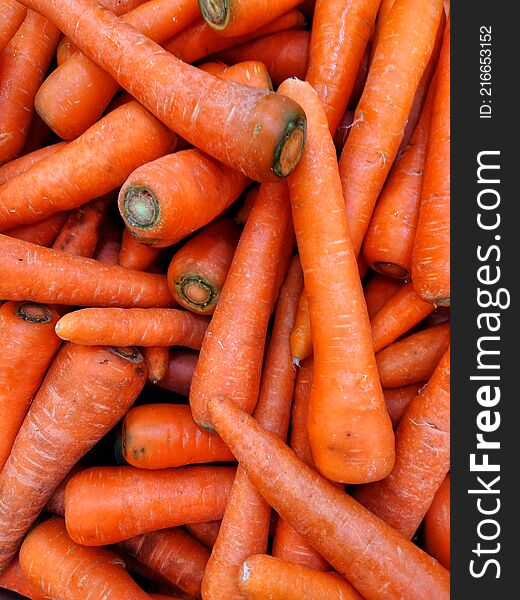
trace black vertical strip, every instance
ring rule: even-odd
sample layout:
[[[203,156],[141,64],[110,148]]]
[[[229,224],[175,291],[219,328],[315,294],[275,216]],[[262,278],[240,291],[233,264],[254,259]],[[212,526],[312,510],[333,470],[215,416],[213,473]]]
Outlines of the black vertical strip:
[[[452,3],[451,44],[451,94],[452,110],[451,191],[452,328],[452,385],[451,548],[452,598],[458,600],[520,597],[514,578],[518,573],[519,514],[520,502],[517,495],[520,467],[519,389],[520,365],[518,295],[520,233],[517,216],[520,208],[520,174],[518,68],[520,34],[518,30],[519,4],[477,0],[469,2],[456,0]],[[478,182],[479,153],[481,162],[500,168],[480,170],[482,182]],[[471,454],[476,465],[484,465],[486,459],[495,471],[476,466],[471,470]],[[482,447],[477,448],[479,433]],[[472,376],[484,377],[476,381]]]

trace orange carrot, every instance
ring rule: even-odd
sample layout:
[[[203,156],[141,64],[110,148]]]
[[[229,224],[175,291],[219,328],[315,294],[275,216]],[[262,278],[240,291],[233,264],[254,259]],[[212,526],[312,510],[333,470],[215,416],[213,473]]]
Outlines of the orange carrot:
[[[37,112],[58,136],[64,139],[74,139],[83,133],[99,119],[119,88],[118,83],[103,69],[80,52],[76,52],[51,73],[38,92],[35,104]],[[162,43],[192,22],[199,13],[196,0],[151,0],[123,15],[122,20],[155,42]]]
[[[140,242],[125,228],[123,232],[121,246],[119,254],[119,264],[126,268],[142,271],[146,271],[160,254],[160,250],[143,244]]]
[[[44,122],[36,112],[33,116],[28,134],[20,154],[23,155],[31,153],[45,146],[48,142],[48,140],[51,135],[51,130]]]
[[[246,0],[199,0],[200,12],[209,26],[218,31],[224,37],[243,35],[256,30],[298,5],[301,0],[256,0],[254,7]]]
[[[100,240],[97,245],[93,258],[97,261],[104,263],[104,264],[119,265],[119,257],[121,245],[122,234],[118,226],[110,214],[107,214],[102,223]]]
[[[0,185],[4,184],[9,179],[26,171],[34,164],[53,154],[68,144],[65,142],[60,142],[39,149],[11,161],[1,166],[0,167]]]
[[[32,223],[58,211],[75,208],[94,198],[104,195],[122,184],[127,176],[139,166],[174,150],[175,136],[137,102],[131,102],[110,113],[81,136],[57,152],[35,164],[24,173],[9,179],[0,189],[0,231],[21,224]]]
[[[193,522],[200,522],[222,518],[235,474],[235,467],[198,466],[150,471],[128,467],[96,467],[85,470],[75,475],[68,484],[65,493],[65,517],[68,531],[74,541],[89,546],[112,544],[140,534]]]
[[[381,0],[379,10],[377,16],[377,20],[375,29],[373,34],[372,45],[372,53],[371,62],[373,59],[373,55],[381,34],[382,27],[386,24],[391,10],[396,0]]]
[[[308,70],[306,78],[316,91],[323,105],[333,137],[348,105],[365,52],[366,47],[374,26],[380,0],[355,0],[351,2],[338,2],[334,0],[318,0],[313,18]]]
[[[182,348],[174,348],[170,350],[168,367],[164,377],[158,383],[159,387],[176,393],[184,396],[188,396],[191,383],[199,354],[196,352]]]
[[[425,383],[421,383],[390,389],[383,389],[386,405],[395,430],[411,401],[420,391],[424,384]]]
[[[249,86],[267,90],[273,90],[273,85],[266,67],[263,63],[259,61],[252,60],[238,63],[232,66],[226,67],[218,76],[225,80],[238,82]]]
[[[433,326],[408,336],[403,339],[388,346],[376,354],[376,359],[382,388],[396,388],[426,381],[430,378],[442,357],[448,348],[450,340],[450,322]]]
[[[139,306],[143,307],[168,306],[174,303],[168,289],[166,277],[160,275],[131,271],[118,266],[104,265],[92,259],[65,255],[58,251],[45,248],[0,234],[0,298],[12,300],[32,300],[37,302],[94,306]]]
[[[303,27],[305,20],[302,14],[297,10],[293,9],[264,26],[243,36],[231,37],[224,37],[214,30],[201,18],[197,20],[174,36],[163,45],[164,49],[173,54],[185,62],[192,63],[220,51],[237,46],[256,38],[266,35],[295,28],[299,29]]]
[[[209,555],[209,550],[181,528],[172,528],[141,535],[119,543],[118,546],[133,557],[159,575],[161,579],[195,597],[200,598],[201,585],[204,572]]]
[[[163,346],[180,345],[196,349],[200,348],[209,320],[204,317],[176,309],[146,309],[88,308],[69,313],[61,318],[56,325],[56,332],[61,339],[69,340],[77,344],[94,345],[112,345]]]
[[[69,211],[63,211],[52,215],[38,222],[27,225],[23,225],[4,231],[5,235],[38,245],[49,247],[53,244],[56,238],[69,216]]]
[[[53,244],[52,248],[74,256],[92,257],[99,239],[101,223],[108,205],[112,202],[113,196],[109,195],[91,202],[77,209],[71,213],[60,231]]]
[[[0,442],[0,472],[3,467],[11,451],[16,436],[32,400],[42,381],[46,371],[61,342],[54,332],[54,327],[60,315],[51,307],[29,302],[6,302],[0,308],[0,415],[2,435]]]
[[[23,537],[62,480],[77,461],[107,432],[113,427],[133,403],[144,385],[146,374],[142,356],[133,348],[89,347],[65,344],[54,360],[36,396],[16,438],[10,455],[0,475],[0,571],[5,567],[16,551]]]
[[[157,44],[107,11],[100,9],[96,0],[60,0],[53,2],[46,0],[23,0],[50,19],[90,58],[110,74],[123,87],[169,127],[195,146],[253,179],[261,181],[275,181],[291,172],[302,156],[305,134],[305,114],[297,104],[277,94],[234,84],[212,76],[186,64],[160,48]]]
[[[54,54],[59,36],[59,31],[54,25],[35,12],[29,10],[22,24],[2,53],[0,50],[0,71],[2,75],[0,83],[0,165],[4,164],[19,154],[25,144],[30,128],[33,111],[34,97],[42,81]]]
[[[440,562],[445,568],[450,569],[450,475],[448,474],[436,493],[424,521],[424,538],[426,551]]]
[[[310,321],[309,309],[307,296],[304,289],[299,300],[297,313],[294,326],[290,336],[291,353],[296,364],[298,364],[302,361],[311,356],[313,352],[312,343],[312,335]]]
[[[168,368],[169,360],[169,348],[161,346],[142,347],[142,352],[147,366],[148,374],[148,379],[150,383],[155,384],[159,382],[165,375]]]
[[[149,600],[150,596],[142,590],[126,571],[120,558],[112,551],[102,548],[86,548],[73,542],[66,531],[64,519],[52,518],[36,526],[27,536],[20,550],[20,566],[26,577],[32,585],[39,587],[46,597],[80,600],[88,593],[88,599],[101,600],[110,596],[127,600]]]
[[[51,497],[45,507],[45,511],[57,516],[64,517],[65,513],[65,490],[69,480],[79,471],[85,468],[85,465],[80,461],[74,465],[60,484],[54,491]]]
[[[241,207],[237,213],[235,219],[240,225],[244,225],[246,222],[250,214],[259,191],[259,185],[253,185],[248,189],[244,199]]]
[[[238,587],[238,578],[242,563],[251,553],[266,552],[269,532],[271,510],[249,479],[246,472],[239,466],[232,489],[230,499],[223,518],[219,533],[207,565],[202,586],[203,596],[214,600],[232,598],[239,600],[245,597]],[[265,361],[258,401],[254,413],[255,417],[262,426],[282,439],[286,438],[290,417],[290,408],[293,394],[295,371],[289,347],[289,335],[294,323],[297,307],[297,302],[303,286],[303,278],[299,260],[293,258],[286,280],[281,290],[271,339]]]
[[[24,21],[26,14],[26,7],[14,0],[0,0],[0,21],[2,24],[2,28],[0,31],[0,56],[8,44]]]
[[[204,339],[190,390],[190,404],[195,422],[206,428],[212,428],[207,409],[208,400],[214,393],[227,394],[239,405],[252,412],[257,401],[266,333],[276,284],[277,265],[290,219],[287,185],[281,182],[262,186],[245,226],[217,306]]]
[[[396,437],[396,461],[394,469],[386,479],[356,488],[353,495],[358,501],[404,536],[409,538],[413,536],[432,502],[435,494],[450,468],[449,412],[450,398],[449,390],[450,380],[450,353],[448,349],[424,390],[411,401],[397,428]]]
[[[240,230],[236,223],[228,218],[223,218],[209,225],[189,240],[173,257],[168,269],[167,277],[170,290],[175,300],[182,306],[193,312],[203,314],[213,314],[230,267],[240,235]]]
[[[379,272],[395,278],[404,279],[410,276],[414,238],[417,225],[427,142],[432,113],[433,87],[409,145],[393,168],[377,204],[366,235],[363,247],[363,254],[370,267]]]
[[[221,521],[210,521],[212,522],[186,524],[186,529],[197,539],[207,547],[211,549],[214,545],[218,536],[221,524]]]
[[[436,79],[436,87],[433,108],[433,113],[425,163],[419,218],[415,238],[412,259],[412,277],[414,286],[417,292],[423,299],[438,305],[450,305],[450,86],[450,22],[448,18]]]
[[[344,579],[336,573],[325,573],[303,566],[284,561],[267,555],[257,554],[249,557],[243,564],[239,579],[239,588],[248,600],[262,600],[266,598],[273,600],[300,600],[304,598],[314,598],[322,600],[363,600],[358,592]]]
[[[307,71],[310,40],[310,32],[292,29],[263,36],[224,51],[220,52],[213,57],[228,64],[233,64],[244,61],[253,60],[259,61],[265,64],[275,87],[279,85],[287,78],[294,77],[304,79]]]
[[[235,461],[233,456],[219,437],[203,430],[196,425],[192,418],[189,406],[168,404],[146,404],[131,409],[124,418],[122,433],[122,451],[124,460],[132,466],[147,469],[158,469],[182,466],[190,464]]]
[[[300,164],[289,178],[289,187],[295,231],[303,270],[313,336],[314,372],[308,424],[309,438],[315,463],[320,472],[332,480],[353,483],[376,480],[389,474],[394,461],[394,443],[391,423],[387,413],[370,342],[370,326],[364,303],[358,267],[349,236],[335,151],[324,110],[317,95],[308,83],[288,79],[280,88],[280,92],[291,96],[305,108],[308,120],[308,137],[306,151]],[[327,196],[323,195],[323,185],[328,189]]]
[[[392,278],[387,277],[377,273],[373,275],[365,286],[364,290],[365,300],[369,317],[372,318],[382,307],[402,286],[400,282]]]
[[[411,283],[408,283],[400,288],[398,292],[389,299],[383,306],[371,319],[372,333],[374,349],[376,353],[383,349],[408,331],[433,311],[434,306],[423,300],[416,293]]]
[[[43,592],[42,592],[26,578],[20,567],[18,556],[15,556],[6,568],[0,575],[0,589],[7,589],[28,598],[32,600],[45,600],[46,598]]]
[[[363,93],[355,113],[354,122],[343,150],[340,161],[340,170],[349,226],[356,256],[359,252],[377,199],[397,153],[418,85],[431,55],[442,12],[442,0],[396,0],[381,30],[381,36],[375,48],[374,56]]]
[[[366,600],[388,600],[398,598],[405,600],[447,600],[449,596],[449,573],[434,560],[315,471],[301,462],[279,438],[259,427],[253,419],[228,399],[215,397],[209,403],[211,418],[218,432],[246,471],[252,482],[266,500],[280,516],[291,523],[336,570],[350,582]]]
[[[292,410],[291,425],[290,448],[295,451],[296,456],[306,464],[314,468],[314,464],[307,435],[307,423],[309,408],[310,396],[313,374],[313,360],[311,358],[304,361],[297,373]],[[326,571],[330,569],[329,565],[289,523],[281,518],[278,518],[273,543],[272,554],[279,559],[321,571]]]

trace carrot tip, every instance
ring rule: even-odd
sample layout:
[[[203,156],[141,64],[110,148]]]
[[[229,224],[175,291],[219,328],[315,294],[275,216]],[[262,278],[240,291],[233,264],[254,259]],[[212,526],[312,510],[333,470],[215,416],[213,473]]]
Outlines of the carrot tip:
[[[217,293],[213,286],[206,281],[195,275],[186,275],[179,280],[175,286],[177,293],[187,307],[193,308],[197,310],[206,309],[207,307],[216,303]]]
[[[133,347],[111,347],[110,350],[113,353],[131,362],[138,363],[144,361],[144,359],[142,355],[137,348]]]
[[[206,22],[214,29],[221,30],[225,28],[229,22],[230,14],[228,0],[199,0],[199,8],[202,15]]]
[[[276,176],[283,178],[288,176],[294,169],[298,163],[302,155],[305,143],[306,131],[306,119],[299,117],[288,123],[281,139],[275,152],[275,159],[273,169]]]
[[[156,198],[150,190],[142,186],[131,186],[125,194],[123,204],[123,209],[125,213],[124,217],[135,227],[139,229],[147,229],[153,226],[158,220],[160,211],[159,204]]]
[[[409,274],[408,270],[399,265],[395,263],[387,262],[375,262],[372,266],[373,269],[382,274],[390,276],[396,278],[401,279],[405,279]]]
[[[17,316],[28,322],[36,324],[44,324],[49,323],[52,319],[51,311],[44,305],[31,302],[22,302],[17,305],[16,312]]]

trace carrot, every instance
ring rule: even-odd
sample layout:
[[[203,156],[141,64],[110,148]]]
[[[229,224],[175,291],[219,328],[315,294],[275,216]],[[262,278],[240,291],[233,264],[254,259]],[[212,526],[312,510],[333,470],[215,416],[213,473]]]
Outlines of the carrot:
[[[150,347],[144,347],[142,350],[148,372],[148,379],[150,383],[155,384],[159,382],[165,375],[168,368],[169,360],[169,348],[161,346],[152,346]]]
[[[31,300],[37,302],[94,306],[139,306],[143,307],[166,306],[174,303],[168,289],[166,278],[160,275],[131,271],[118,266],[104,265],[92,259],[65,255],[58,251],[45,248],[0,234],[0,297],[11,300]]]
[[[38,222],[27,225],[22,225],[5,231],[5,235],[38,245],[49,247],[53,244],[56,238],[69,216],[69,211],[63,211],[52,215]]]
[[[302,14],[297,9],[292,9],[266,25],[243,36],[229,37],[224,37],[214,30],[201,18],[197,19],[193,23],[171,38],[163,45],[164,49],[173,54],[185,62],[192,63],[215,53],[244,43],[256,38],[273,33],[295,28],[299,29],[303,27],[305,20]]]
[[[93,257],[96,260],[105,264],[119,265],[119,257],[122,238],[122,234],[119,227],[115,223],[111,215],[107,214],[101,225],[101,235]]]
[[[43,147],[47,144],[52,132],[48,126],[42,120],[36,112],[32,119],[28,134],[20,154],[23,155],[31,153]]]
[[[402,286],[401,282],[377,273],[373,275],[365,286],[364,290],[365,300],[369,317],[372,318],[393,295],[395,295]]]
[[[298,459],[295,455],[279,438],[264,430],[248,415],[228,399],[215,397],[209,403],[212,421],[218,432],[246,471],[252,482],[266,500],[280,516],[296,528],[331,565],[354,586],[366,600],[394,599],[411,600],[449,599],[449,573],[434,560],[323,477]]]
[[[2,24],[2,28],[0,31],[0,56],[8,44],[24,21],[26,14],[26,7],[14,0],[0,0],[0,21]]]
[[[13,443],[34,395],[40,386],[46,371],[61,342],[54,332],[54,327],[60,315],[51,307],[29,302],[6,302],[0,308],[0,408],[2,436],[0,442],[0,472],[3,467],[11,451]]]
[[[311,356],[313,352],[312,341],[312,336],[310,320],[308,300],[304,289],[299,300],[297,313],[295,321],[294,328],[291,333],[290,338],[291,353],[295,364],[299,365],[300,362]]]
[[[24,173],[9,179],[0,189],[0,230],[37,221],[53,213],[78,207],[91,199],[104,195],[122,184],[127,176],[139,166],[172,151],[175,145],[175,136],[140,105],[136,101],[125,105],[107,115],[81,136],[54,154],[35,164]]]
[[[290,219],[290,211],[286,184],[282,182],[262,186],[245,226],[218,303],[204,339],[190,389],[190,404],[195,421],[204,428],[212,429],[207,408],[208,399],[215,393],[227,394],[239,405],[252,412],[257,401],[266,333],[275,291],[278,259]]]
[[[353,494],[358,501],[404,536],[409,538],[413,536],[432,502],[434,496],[450,468],[449,412],[450,354],[448,349],[424,390],[411,401],[397,428],[396,437],[396,463],[390,475],[384,480],[358,487]]]
[[[96,0],[53,1],[45,0],[23,0],[52,20],[83,52],[111,75],[123,87],[169,127],[198,148],[255,180],[274,181],[289,174],[297,164],[303,151],[305,132],[305,114],[297,104],[275,93],[246,87],[221,80],[185,64],[106,10],[100,10]]]
[[[207,24],[225,37],[243,35],[256,30],[298,5],[301,0],[256,0],[254,7],[246,0],[199,0],[200,11]]]
[[[397,153],[418,85],[431,55],[442,12],[442,0],[396,0],[381,30],[381,36],[375,48],[374,56],[361,99],[357,106],[353,125],[341,155],[340,170],[349,226],[356,256],[358,254],[367,230],[375,204]]]
[[[36,586],[29,582],[22,571],[19,563],[18,556],[15,556],[6,568],[0,575],[0,589],[7,589],[28,598],[32,600],[45,600],[45,595]]]
[[[231,264],[240,235],[240,229],[235,222],[228,218],[224,218],[210,224],[189,240],[173,257],[168,269],[167,277],[171,293],[175,300],[183,307],[196,313],[205,314],[213,314]]]
[[[448,348],[450,340],[450,322],[436,325],[410,335],[401,340],[390,345],[377,353],[376,358],[382,388],[396,388],[429,380],[440,360]]]
[[[200,347],[209,322],[207,318],[176,309],[148,309],[89,308],[69,313],[61,318],[56,325],[56,333],[63,339],[69,340],[77,344],[94,345],[124,345],[147,346],[163,346],[180,345],[196,349]]]
[[[248,600],[262,600],[266,598],[273,600],[299,600],[303,598],[318,598],[322,600],[363,600],[357,591],[346,581],[336,573],[325,573],[306,567],[281,560],[267,555],[257,554],[249,557],[243,564],[239,579],[239,588]]]
[[[206,568],[202,585],[203,597],[226,600],[229,596],[237,600],[245,597],[238,587],[238,577],[242,563],[251,553],[266,552],[270,522],[271,510],[249,479],[246,472],[239,466],[219,532]],[[262,426],[282,439],[286,438],[290,417],[290,410],[294,387],[295,370],[290,352],[289,337],[294,321],[297,309],[297,302],[303,286],[303,278],[299,260],[294,258],[281,291],[277,306],[273,331],[265,361],[258,400],[254,413],[255,417]]]
[[[306,152],[300,164],[289,178],[289,187],[295,231],[304,275],[313,338],[314,372],[308,424],[309,438],[315,463],[320,472],[333,481],[356,483],[380,479],[389,473],[394,461],[393,434],[390,420],[386,411],[370,339],[370,327],[364,303],[358,268],[348,232],[335,151],[324,110],[317,95],[308,83],[288,79],[279,89],[301,103],[308,116],[308,136]],[[324,185],[329,192],[323,196]]]
[[[151,597],[142,590],[126,571],[120,558],[112,551],[102,548],[86,548],[74,543],[67,533],[64,520],[60,518],[52,518],[36,526],[27,536],[20,550],[20,566],[26,577],[34,586],[38,586],[46,597],[59,598],[66,600],[77,600],[84,599],[87,592],[90,600],[101,600],[111,596],[128,600],[147,600]]]
[[[118,546],[156,573],[164,580],[195,597],[200,597],[201,585],[205,567],[209,556],[209,550],[181,528],[172,528],[141,535],[119,543]]]
[[[417,292],[423,299],[438,305],[450,305],[450,147],[450,20],[448,19],[436,77],[436,85],[430,134],[427,148],[419,217],[414,243],[412,259],[412,274],[413,284]]]
[[[290,446],[298,458],[308,465],[314,468],[314,464],[307,435],[307,424],[310,396],[313,374],[313,358],[304,361],[297,373],[292,410],[291,425]],[[289,562],[325,572],[330,569],[329,565],[289,523],[281,518],[278,518],[276,526],[272,549],[273,556]]]
[[[314,88],[323,104],[333,137],[347,108],[374,24],[379,6],[381,0],[355,0],[351,2],[338,2],[334,0],[317,0],[313,20],[308,69],[306,79]]]
[[[188,396],[191,383],[199,354],[196,352],[182,348],[172,348],[170,351],[168,367],[164,377],[158,383],[159,387],[184,396]]]
[[[376,353],[383,349],[408,331],[433,311],[434,306],[423,300],[418,296],[413,287],[412,283],[408,283],[400,288],[398,292],[389,299],[383,306],[371,319],[372,333],[374,349]]]
[[[212,522],[186,524],[186,529],[197,539],[207,547],[211,549],[215,544],[221,525],[221,521],[210,521]]]
[[[241,225],[245,224],[250,214],[257,196],[259,192],[260,186],[258,185],[253,185],[247,190],[241,207],[238,211],[235,217],[236,222]]]
[[[160,250],[143,244],[140,242],[125,228],[123,232],[121,246],[119,254],[119,264],[126,268],[143,271],[146,271],[160,254]]]
[[[445,568],[450,569],[450,475],[448,474],[436,493],[424,520],[424,534],[425,550],[442,564]]]
[[[65,492],[65,517],[68,531],[74,541],[89,546],[105,545],[121,541],[140,534],[193,522],[221,519],[227,502],[235,472],[233,467],[198,466],[149,471],[128,467],[94,467],[78,473],[70,480]]]
[[[103,69],[80,52],[76,52],[50,74],[38,92],[35,104],[37,112],[57,135],[64,139],[74,139],[83,133],[99,119],[119,88],[118,83]],[[123,15],[122,20],[155,42],[162,43],[181,30],[198,16],[197,0],[151,0]]]
[[[0,167],[0,185],[4,184],[9,179],[26,171],[34,164],[53,154],[67,145],[67,142],[60,142],[39,149],[11,161],[1,166]]]
[[[379,10],[378,10],[376,26],[372,38],[372,53],[371,62],[372,62],[375,49],[380,38],[383,25],[386,25],[389,15],[394,4],[396,0],[381,0]]]
[[[409,145],[394,166],[373,213],[363,245],[363,254],[367,263],[376,271],[401,280],[410,276],[414,239],[417,225],[427,142],[432,113],[433,93],[430,94]]]
[[[144,385],[146,374],[142,357],[134,348],[120,348],[88,347],[65,344],[55,358],[36,396],[16,438],[10,455],[0,475],[0,570],[5,567],[16,551],[23,537],[62,480],[77,461],[107,432],[113,427],[133,403]]]
[[[81,460],[73,466],[57,488],[54,491],[51,497],[45,507],[45,511],[57,516],[64,517],[65,513],[65,490],[69,480],[79,471],[85,468],[85,466]]]
[[[132,466],[144,469],[160,469],[202,463],[234,461],[234,457],[218,437],[197,427],[192,418],[189,406],[169,404],[148,404],[135,407],[128,412],[123,421],[122,438],[122,451],[124,460]]]
[[[100,229],[102,220],[107,209],[113,198],[109,195],[88,203],[72,212],[60,231],[53,244],[52,248],[74,256],[92,257],[100,236]]]
[[[238,82],[249,86],[267,90],[273,90],[273,85],[266,67],[262,62],[252,60],[241,62],[225,68],[218,76],[225,80]]]
[[[218,53],[213,57],[228,64],[232,64],[244,61],[255,60],[264,63],[267,68],[274,86],[279,86],[286,78],[293,77],[304,79],[307,71],[310,40],[310,32],[292,29],[263,36],[229,49]]]
[[[35,12],[29,10],[22,24],[0,56],[0,72],[2,76],[0,84],[0,165],[4,164],[19,154],[25,144],[31,124],[34,97],[43,79],[55,51],[59,36],[59,31],[54,25]]]
[[[386,405],[394,428],[396,428],[411,401],[420,391],[424,384],[425,383],[421,383],[390,389],[383,389]]]

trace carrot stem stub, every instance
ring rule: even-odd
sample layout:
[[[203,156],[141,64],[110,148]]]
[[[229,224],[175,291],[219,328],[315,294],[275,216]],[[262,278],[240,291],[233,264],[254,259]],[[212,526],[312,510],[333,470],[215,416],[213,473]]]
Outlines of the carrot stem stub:
[[[159,217],[159,204],[155,196],[150,190],[143,186],[132,186],[126,192],[124,196],[123,205],[126,217],[133,226],[142,229],[149,229],[156,223]]]

